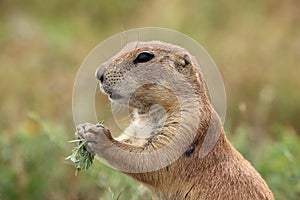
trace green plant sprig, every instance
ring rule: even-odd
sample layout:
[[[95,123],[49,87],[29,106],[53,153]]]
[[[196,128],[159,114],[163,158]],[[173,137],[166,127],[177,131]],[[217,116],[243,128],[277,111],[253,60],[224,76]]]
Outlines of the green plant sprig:
[[[91,153],[86,149],[85,144],[88,142],[84,139],[76,139],[78,140],[73,140],[69,141],[69,143],[73,143],[78,142],[78,146],[74,147],[74,148],[71,155],[65,158],[65,160],[71,160],[74,164],[76,169],[75,172],[76,177],[81,170],[87,171],[86,170],[92,165],[94,158],[94,154]]]

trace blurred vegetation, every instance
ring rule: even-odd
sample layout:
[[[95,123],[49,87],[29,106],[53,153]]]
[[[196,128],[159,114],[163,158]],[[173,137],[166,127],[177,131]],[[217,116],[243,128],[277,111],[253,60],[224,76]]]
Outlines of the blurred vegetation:
[[[73,1],[69,0],[59,1],[50,1],[32,0],[16,1],[1,0],[0,5],[0,59],[1,63],[0,74],[0,102],[1,106],[0,119],[1,136],[0,145],[0,200],[17,199],[117,199],[120,192],[120,199],[151,199],[145,189],[130,178],[97,162],[87,172],[75,177],[73,167],[63,160],[70,153],[73,146],[67,144],[68,140],[73,139],[74,128],[71,105],[72,99],[72,88],[77,70],[85,57],[98,43],[113,34],[133,27],[156,26],[174,29],[189,35],[203,45],[216,62],[223,77],[228,97],[228,109],[225,127],[231,141],[265,178],[275,195],[276,199],[300,199],[300,91],[300,68],[298,62],[300,55],[300,1],[295,0],[237,1],[230,0],[214,2],[201,0],[177,1],[144,1],[132,0],[125,3],[118,1]],[[103,105],[103,119],[109,124],[112,120],[107,99],[102,94],[99,105]]]

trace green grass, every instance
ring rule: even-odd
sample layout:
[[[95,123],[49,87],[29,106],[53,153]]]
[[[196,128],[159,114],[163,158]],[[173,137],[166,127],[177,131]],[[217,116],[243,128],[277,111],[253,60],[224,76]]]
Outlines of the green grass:
[[[74,167],[72,163],[65,161],[65,157],[71,153],[72,146],[68,144],[67,134],[64,129],[45,122],[36,116],[28,118],[28,124],[15,132],[13,136],[6,133],[2,133],[2,139],[0,142],[1,155],[0,153],[0,197],[2,200],[17,199],[52,199],[56,196],[56,199],[76,199],[81,196],[87,199],[94,199],[98,197],[105,199],[141,199],[145,192],[139,185],[130,178],[96,161],[92,167],[85,172],[81,172],[78,176],[74,175]]]

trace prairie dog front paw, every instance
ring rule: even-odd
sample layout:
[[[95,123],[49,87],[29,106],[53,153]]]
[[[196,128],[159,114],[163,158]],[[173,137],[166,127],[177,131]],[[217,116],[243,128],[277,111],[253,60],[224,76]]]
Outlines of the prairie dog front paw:
[[[111,134],[108,128],[107,128],[101,124],[97,123],[99,124],[83,123],[85,124],[81,124],[77,125],[76,130],[77,130],[75,134],[78,139],[83,139],[87,140],[86,147],[91,153],[97,154],[99,155],[111,142],[111,138],[112,140]]]

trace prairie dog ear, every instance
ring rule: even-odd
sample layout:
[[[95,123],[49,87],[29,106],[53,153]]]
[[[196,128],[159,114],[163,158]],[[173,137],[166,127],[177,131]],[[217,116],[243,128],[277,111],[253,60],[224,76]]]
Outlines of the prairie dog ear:
[[[184,54],[180,56],[179,56],[175,62],[175,66],[178,71],[183,74],[189,74],[191,69],[192,69],[193,65],[192,67],[192,62],[190,56],[188,54]]]
[[[191,59],[189,55],[185,54],[181,56],[180,57],[178,61],[178,66],[179,64],[181,68],[188,68],[188,67],[191,63]]]
[[[191,57],[190,59],[189,55],[185,54],[183,56],[183,60],[185,64],[186,65],[192,64],[191,63]]]

